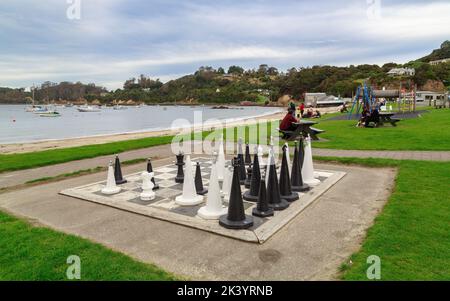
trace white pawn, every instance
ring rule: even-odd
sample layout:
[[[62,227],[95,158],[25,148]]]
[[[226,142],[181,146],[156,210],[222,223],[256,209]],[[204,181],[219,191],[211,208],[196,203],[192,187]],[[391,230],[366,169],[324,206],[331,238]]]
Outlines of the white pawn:
[[[140,195],[140,199],[143,201],[149,201],[154,199],[155,197],[155,192],[153,191],[154,185],[152,181],[150,180],[153,178],[154,174],[153,172],[150,173],[146,171],[145,171],[141,173],[142,185],[142,192]]]
[[[107,181],[106,185],[101,191],[101,193],[108,195],[110,195],[118,193],[121,191],[121,188],[116,185],[114,173],[113,164],[111,160],[109,163],[107,175]]]
[[[228,169],[230,168],[225,168],[224,176],[224,180],[222,186],[222,194],[225,200],[229,200],[231,188],[232,180],[233,173]]]
[[[175,199],[176,204],[183,206],[192,206],[197,205],[203,202],[203,196],[197,195],[194,180],[192,163],[189,154],[186,157],[184,177],[183,188],[183,193]]]
[[[303,141],[305,142],[304,149],[304,161],[302,169],[302,174],[303,182],[311,186],[316,186],[320,184],[320,180],[314,178],[314,172],[312,156],[311,143],[311,139],[312,138],[308,137]]]
[[[212,166],[210,179],[209,183],[208,190],[206,205],[200,208],[197,213],[198,216],[204,219],[211,220],[219,219],[219,217],[227,213],[227,208],[223,207],[220,193],[220,189],[218,180],[217,175],[217,167],[215,162]]]

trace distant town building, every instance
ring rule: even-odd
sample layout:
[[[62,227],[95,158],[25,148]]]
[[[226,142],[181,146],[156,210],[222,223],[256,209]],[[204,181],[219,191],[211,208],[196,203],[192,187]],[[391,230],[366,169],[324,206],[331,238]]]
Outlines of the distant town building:
[[[415,74],[415,69],[413,68],[394,68],[387,72],[388,75],[395,76],[414,76]]]
[[[349,100],[338,97],[332,95],[328,95],[325,93],[305,93],[305,106],[307,107],[330,106],[338,106],[343,104],[344,103],[349,101]]]
[[[447,58],[438,60],[430,61],[429,64],[431,65],[437,65],[442,63],[446,63],[450,62],[450,58]]]

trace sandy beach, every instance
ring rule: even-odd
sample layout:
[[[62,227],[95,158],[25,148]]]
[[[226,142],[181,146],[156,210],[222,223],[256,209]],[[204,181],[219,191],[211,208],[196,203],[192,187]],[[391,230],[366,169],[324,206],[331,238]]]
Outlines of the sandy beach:
[[[27,143],[5,144],[0,145],[0,154],[23,153],[55,149],[81,146],[99,144],[129,140],[146,138],[169,135],[175,135],[181,132],[181,129],[175,130],[168,129],[164,130],[141,132],[127,133],[107,135],[75,138],[40,141]],[[286,113],[275,113],[275,114],[258,117],[250,117],[239,121],[227,122],[226,126],[233,126],[242,125],[244,122],[250,124],[262,120],[266,120],[270,121],[275,120],[280,120]],[[212,124],[205,127],[195,127],[194,131],[203,130],[207,130],[214,126]]]

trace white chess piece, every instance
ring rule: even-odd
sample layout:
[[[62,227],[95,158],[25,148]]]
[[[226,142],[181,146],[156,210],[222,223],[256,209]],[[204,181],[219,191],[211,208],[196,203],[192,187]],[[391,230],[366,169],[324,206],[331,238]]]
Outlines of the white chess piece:
[[[206,205],[200,208],[197,213],[198,216],[204,219],[211,220],[219,219],[219,217],[227,213],[227,208],[223,207],[220,193],[220,189],[218,180],[217,175],[217,167],[215,161],[211,168],[211,174],[209,183],[208,190]]]
[[[153,192],[154,185],[152,181],[150,180],[153,178],[154,174],[153,172],[149,173],[145,171],[141,174],[142,184],[142,192],[140,195],[140,199],[144,201],[149,201],[154,199],[156,195],[154,191]]]
[[[304,160],[302,170],[302,174],[303,182],[311,186],[316,186],[320,184],[320,180],[314,178],[314,172],[312,156],[311,143],[311,139],[312,138],[308,137],[304,139]]]
[[[101,191],[101,193],[108,195],[116,194],[117,193],[121,191],[121,188],[116,185],[115,179],[113,166],[113,162],[111,160],[109,163],[107,175],[107,181],[106,185]]]
[[[192,206],[197,205],[203,202],[203,196],[197,195],[194,180],[192,163],[189,155],[186,156],[183,187],[183,191],[182,195],[176,197],[175,201],[177,205],[186,206]]]
[[[291,177],[292,165],[290,158],[290,153],[288,143],[285,143],[286,151],[286,157],[288,165],[289,176],[290,175]]]
[[[225,200],[229,200],[230,193],[231,189],[232,179],[233,174],[232,173],[229,169],[230,168],[225,168],[224,176],[224,180],[222,186],[222,194]]]
[[[260,166],[264,166],[265,164],[263,158],[263,149],[261,145],[259,145],[257,149],[258,161]]]
[[[216,161],[218,181],[222,181],[224,180],[225,160],[226,162],[224,148],[223,134],[222,134],[220,139],[218,153],[217,161]]]

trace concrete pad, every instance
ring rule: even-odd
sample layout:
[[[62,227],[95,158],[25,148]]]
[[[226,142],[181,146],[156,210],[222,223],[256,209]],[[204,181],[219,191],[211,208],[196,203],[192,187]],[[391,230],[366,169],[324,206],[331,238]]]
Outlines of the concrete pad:
[[[58,194],[59,190],[98,181],[104,178],[104,173],[95,174],[6,193],[0,195],[0,207],[14,214],[26,217],[60,231],[77,235],[99,242],[106,246],[127,254],[139,260],[153,263],[171,272],[194,279],[217,280],[281,280],[332,279],[336,276],[340,263],[358,249],[367,229],[384,205],[393,186],[396,170],[388,168],[369,168],[322,164],[315,163],[315,167],[326,170],[344,171],[348,174],[343,178],[262,245],[245,242],[106,206],[75,199]],[[142,165],[123,167],[125,174],[142,170]],[[168,160],[154,161],[154,167],[168,164]]]

